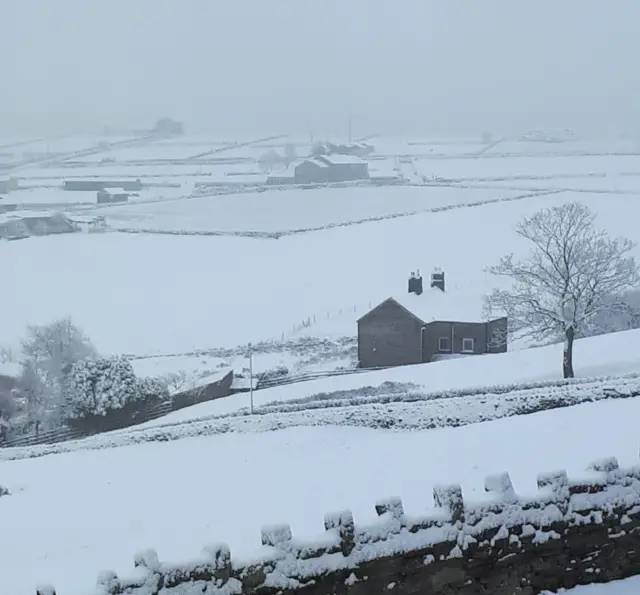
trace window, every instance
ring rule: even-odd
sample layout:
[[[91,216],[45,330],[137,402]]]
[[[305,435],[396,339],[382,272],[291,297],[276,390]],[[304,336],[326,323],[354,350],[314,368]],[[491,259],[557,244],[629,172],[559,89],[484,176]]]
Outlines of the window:
[[[440,352],[449,352],[450,350],[450,341],[449,337],[440,337],[438,341],[438,348]]]
[[[475,342],[473,338],[463,338],[462,341],[462,353],[473,353],[474,351],[474,344]]]

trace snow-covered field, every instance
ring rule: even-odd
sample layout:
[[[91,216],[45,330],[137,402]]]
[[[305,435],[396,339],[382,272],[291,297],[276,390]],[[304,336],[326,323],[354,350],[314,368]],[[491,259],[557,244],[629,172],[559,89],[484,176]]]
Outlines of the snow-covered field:
[[[433,176],[450,179],[511,177],[518,176],[553,176],[564,175],[569,176],[582,174],[601,173],[617,174],[640,171],[640,155],[620,156],[599,156],[511,157],[487,157],[476,159],[422,159],[418,160],[418,166],[422,173],[429,177]]]
[[[134,553],[151,546],[157,549],[161,559],[180,561],[195,556],[207,542],[228,542],[235,557],[241,558],[259,552],[261,525],[289,522],[297,539],[320,537],[324,513],[351,508],[358,524],[375,520],[374,502],[388,496],[402,496],[408,514],[419,513],[433,506],[430,495],[435,484],[461,483],[466,498],[482,500],[485,475],[509,471],[516,489],[522,496],[536,493],[536,473],[565,468],[570,475],[581,477],[587,464],[604,456],[618,456],[622,465],[636,464],[638,447],[635,421],[640,413],[640,398],[596,403],[462,427],[419,432],[400,432],[344,427],[295,427],[277,432],[230,434],[103,450],[86,451],[0,463],[2,482],[13,494],[2,499],[3,532],[13,539],[0,541],[0,557],[3,561],[0,591],[14,595],[33,595],[35,583],[53,583],[64,595],[84,595],[102,570],[111,569],[124,574],[131,570]]]
[[[559,378],[562,359],[562,345],[558,344],[495,355],[464,357],[382,371],[361,372],[357,374],[323,378],[302,383],[280,386],[255,392],[253,397],[256,408],[278,403],[321,400],[349,391],[362,395],[375,394],[387,383],[412,384],[415,391],[431,392],[488,387],[495,384],[512,385],[553,381]],[[640,373],[640,329],[577,340],[575,344],[575,377],[582,379]],[[171,414],[148,424],[148,427],[169,423],[203,419],[248,408],[248,395],[240,394],[207,403],[203,403]],[[140,376],[153,375],[154,370],[166,369],[169,363],[157,361],[162,358],[133,361],[136,371]],[[258,356],[255,370],[262,371],[278,365],[290,365],[289,358],[266,355],[264,360]],[[207,363],[203,368],[210,370],[223,363],[231,364],[236,369],[246,369],[249,360],[240,357],[230,360],[206,359]],[[176,369],[190,369],[190,359],[177,358]]]
[[[23,185],[27,185],[48,180],[54,180],[59,185],[62,179],[69,179],[79,177],[93,177],[123,179],[132,179],[139,178],[146,182],[161,182],[165,180],[173,182],[177,180],[205,182],[262,182],[266,179],[266,175],[260,171],[257,165],[252,163],[199,165],[195,164],[175,163],[159,164],[155,163],[143,164],[112,163],[108,162],[99,164],[76,165],[61,167],[52,167],[44,169],[36,166],[20,170],[20,174],[25,181]]]
[[[563,592],[567,595],[636,595],[640,590],[640,577],[633,577],[628,579],[604,584],[597,584],[577,587]],[[544,593],[543,595],[552,595]]]
[[[4,201],[27,207],[36,205],[43,207],[49,205],[58,209],[74,208],[80,206],[84,208],[103,210],[108,207],[97,205],[97,193],[93,191],[66,191],[61,188],[60,180],[58,183],[49,187],[24,188],[13,192],[9,195],[9,200]],[[193,185],[186,184],[177,187],[163,186],[145,188],[141,191],[130,195],[129,199],[130,203],[162,201],[190,195],[193,191]]]
[[[466,187],[399,187],[277,191],[179,200],[198,179],[245,180],[258,171],[255,160],[269,148],[262,144],[224,149],[219,156],[248,160],[246,164],[193,166],[99,163],[104,157],[135,160],[178,159],[223,147],[229,140],[188,138],[85,156],[86,166],[31,166],[19,170],[29,184],[79,175],[162,177],[181,183],[181,189],[151,189],[148,197],[169,201],[104,208],[110,226],[162,231],[277,231],[313,228],[319,230],[275,239],[118,233],[82,234],[0,243],[0,271],[4,289],[0,314],[2,344],[17,350],[27,324],[43,324],[70,314],[102,352],[155,356],[133,361],[140,375],[186,370],[203,374],[225,364],[244,369],[248,361],[238,346],[263,340],[284,346],[255,353],[255,373],[283,364],[291,368],[350,365],[350,351],[357,318],[384,298],[405,293],[408,272],[439,267],[446,272],[448,295],[461,297],[473,312],[495,283],[483,270],[507,252],[525,249],[512,230],[518,220],[542,208],[580,199],[598,213],[598,223],[613,234],[639,240],[640,202],[617,191],[640,191],[640,179],[620,173],[640,173],[640,156],[614,156],[614,146],[584,141],[564,144],[504,142],[488,148],[474,139],[412,139],[373,139],[379,159],[371,168],[387,168],[396,155],[416,155],[416,166],[425,175],[460,179],[568,176],[561,180],[509,181]],[[62,595],[86,595],[101,570],[131,571],[134,552],[154,546],[163,560],[185,560],[209,542],[228,541],[236,558],[258,551],[261,525],[290,521],[296,538],[319,536],[325,512],[351,508],[359,524],[375,519],[374,503],[383,496],[401,496],[409,513],[431,507],[430,492],[435,483],[462,482],[466,497],[482,498],[484,475],[509,470],[518,493],[534,493],[537,472],[562,468],[577,476],[591,460],[616,454],[624,465],[636,462],[639,397],[583,403],[596,393],[603,399],[611,387],[628,392],[638,377],[587,383],[586,377],[640,373],[640,330],[576,341],[576,385],[525,391],[411,400],[410,396],[490,385],[552,381],[560,377],[560,346],[444,361],[426,365],[326,379],[255,392],[256,418],[244,415],[249,399],[245,394],[190,408],[136,428],[37,451],[71,451],[28,459],[32,451],[4,451],[0,466],[0,483],[13,493],[0,501],[1,531],[16,539],[0,540],[0,593],[32,595],[36,583],[53,583]],[[17,160],[30,151],[68,152],[94,148],[101,139],[61,139],[9,149]],[[9,194],[28,203],[57,203],[60,191],[38,188]],[[551,396],[579,405],[527,415]],[[597,595],[635,584],[627,580],[615,586],[576,589],[576,595]],[[484,152],[513,157],[454,158]],[[307,354],[315,339],[322,362]],[[577,156],[601,147],[603,156]],[[565,151],[564,158],[543,155]],[[607,178],[584,177],[606,172]]]
[[[192,199],[187,202],[179,201],[159,205],[151,204],[113,207],[108,213],[111,226],[130,228],[177,231],[221,231],[225,232],[246,231],[281,232],[311,228],[317,230],[327,226],[406,214],[413,214],[443,207],[463,205],[480,201],[493,201],[518,196],[518,193],[506,190],[471,190],[454,188],[384,187],[358,187],[350,189],[339,188],[321,189],[295,189],[257,193],[246,193],[221,196],[207,196]]]
[[[43,324],[59,316],[72,315],[104,352],[144,355],[187,352],[288,336],[296,324],[308,319],[315,336],[355,335],[355,320],[371,305],[405,290],[407,273],[418,268],[427,273],[436,265],[446,271],[449,290],[466,294],[474,312],[483,296],[496,282],[483,271],[486,265],[496,261],[507,251],[524,249],[511,230],[518,220],[540,209],[578,197],[599,213],[599,222],[612,233],[638,239],[637,224],[640,204],[618,195],[564,194],[540,196],[516,201],[427,213],[271,240],[230,237],[185,237],[119,234],[81,235],[35,238],[22,242],[0,243],[0,263],[4,284],[21,290],[5,294],[0,316],[5,344],[16,345],[28,323]],[[256,204],[288,192],[256,194]],[[287,225],[296,225],[291,214],[281,214]],[[245,206],[242,211],[249,223],[254,210]],[[340,310],[351,315],[334,317]],[[322,190],[314,195],[321,201]],[[120,291],[109,290],[116,284]]]
[[[584,192],[594,192],[640,194],[640,172],[632,175],[623,175],[613,174],[584,177],[565,177],[529,180],[520,179],[516,180],[496,181],[484,183],[473,183],[474,187],[497,189],[503,188],[521,192],[528,190],[555,189],[567,191]]]

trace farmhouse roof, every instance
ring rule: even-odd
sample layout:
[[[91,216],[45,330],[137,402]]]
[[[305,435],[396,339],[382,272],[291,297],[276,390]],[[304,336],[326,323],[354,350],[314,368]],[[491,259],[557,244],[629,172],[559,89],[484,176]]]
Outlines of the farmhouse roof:
[[[472,296],[456,291],[449,291],[443,292],[437,288],[427,288],[422,295],[406,294],[390,297],[384,300],[359,319],[362,320],[367,317],[381,306],[392,300],[424,324],[437,321],[456,322],[486,322],[486,317],[483,312],[481,301],[476,296]]]
[[[321,160],[330,165],[349,164],[364,164],[367,162],[354,155],[349,155],[333,154],[331,155],[326,155],[320,156],[315,159]]]

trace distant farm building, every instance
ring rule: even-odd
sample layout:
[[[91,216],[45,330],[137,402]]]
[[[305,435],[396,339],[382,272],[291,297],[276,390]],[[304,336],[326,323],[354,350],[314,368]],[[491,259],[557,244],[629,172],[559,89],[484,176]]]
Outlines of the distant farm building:
[[[267,177],[267,184],[271,185],[288,184],[315,184],[336,183],[369,179],[369,167],[367,162],[355,156],[339,155],[331,155],[306,159],[289,169],[280,172],[275,170]]]
[[[15,178],[5,178],[0,180],[0,194],[7,194],[11,192],[19,189],[19,181]]]
[[[98,191],[97,196],[97,204],[111,204],[128,202],[130,194],[119,188],[117,189],[103,189]]]
[[[267,185],[282,185],[295,184],[295,173],[294,168],[290,167],[285,169],[272,171],[267,177]]]
[[[374,146],[361,142],[345,144],[336,144],[327,142],[325,143],[316,143],[312,148],[312,156],[343,155],[352,155],[364,158],[374,151]]]
[[[386,299],[358,320],[358,350],[359,366],[363,368],[386,367],[425,363],[448,357],[507,352],[507,318],[503,317],[484,322],[479,308],[474,312],[474,305],[464,296],[456,296],[454,292],[445,292],[445,277],[443,272],[437,271],[431,277],[431,286],[424,291],[422,277],[418,274],[412,274],[409,280],[407,293],[401,296]]]
[[[142,188],[142,183],[139,178],[134,180],[125,180],[115,181],[96,179],[64,180],[64,190],[69,191],[93,191],[97,192],[106,189],[116,189],[131,192],[139,192]]]
[[[182,135],[184,132],[184,126],[182,122],[174,120],[168,117],[165,117],[158,120],[153,130],[153,132],[157,134],[170,135]]]
[[[60,213],[29,211],[15,211],[0,215],[0,238],[9,240],[22,239],[34,236],[41,236],[66,233],[71,233],[79,231],[79,227],[66,217]]]

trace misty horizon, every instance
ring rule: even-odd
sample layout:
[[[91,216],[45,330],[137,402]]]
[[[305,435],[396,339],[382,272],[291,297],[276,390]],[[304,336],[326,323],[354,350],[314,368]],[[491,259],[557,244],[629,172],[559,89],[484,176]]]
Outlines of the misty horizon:
[[[253,135],[345,136],[350,109],[354,135],[479,135],[484,131],[512,136],[536,128],[571,128],[580,134],[598,136],[640,134],[640,74],[635,67],[640,43],[635,40],[640,4],[631,0],[615,0],[609,3],[573,0],[557,3],[545,0],[530,5],[496,0],[435,2],[412,0],[393,3],[376,0],[330,0],[320,3],[297,0],[191,0],[187,1],[115,0],[100,3],[81,0],[3,0],[0,12],[4,26],[0,49],[5,61],[0,71],[0,135],[45,135],[99,133],[105,129],[150,128],[163,115],[184,121],[188,134]]]

